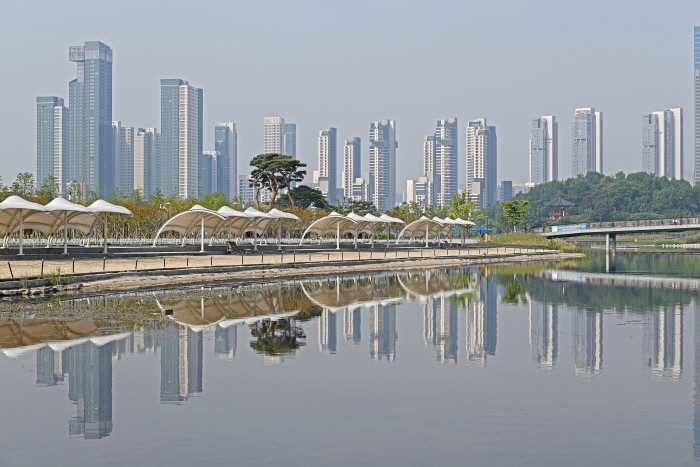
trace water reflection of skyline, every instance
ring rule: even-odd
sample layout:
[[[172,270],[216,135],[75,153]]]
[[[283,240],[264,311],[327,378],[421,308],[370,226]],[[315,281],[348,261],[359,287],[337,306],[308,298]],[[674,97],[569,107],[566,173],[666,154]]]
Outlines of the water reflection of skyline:
[[[505,288],[493,277],[487,278],[475,273],[470,287],[449,286],[441,289],[440,283],[449,283],[447,272],[431,271],[429,276],[393,280],[389,274],[366,280],[332,280],[309,286],[306,296],[293,286],[248,292],[247,298],[226,295],[167,304],[176,312],[162,319],[157,327],[104,329],[95,323],[54,323],[37,320],[36,326],[43,326],[41,332],[54,338],[64,335],[68,338],[65,345],[55,340],[42,345],[38,332],[32,334],[32,320],[7,325],[9,329],[23,329],[28,336],[13,337],[18,345],[39,346],[36,350],[36,385],[46,387],[68,384],[69,399],[76,407],[76,415],[69,422],[69,434],[90,439],[102,438],[112,433],[112,365],[123,353],[160,354],[160,404],[181,404],[204,392],[204,352],[212,352],[218,359],[232,361],[236,359],[239,334],[260,322],[285,322],[292,328],[305,323],[295,318],[301,309],[316,322],[307,324],[316,328],[318,351],[334,354],[345,351],[339,332],[347,345],[362,345],[362,314],[369,318],[365,325],[369,330],[364,343],[372,360],[394,362],[397,358],[398,329],[402,314],[398,308],[401,303],[415,303],[422,313],[422,334],[408,337],[421,339],[427,345],[437,362],[456,364],[465,360],[476,366],[484,366],[489,358],[496,355],[498,332],[498,308]],[[680,380],[683,368],[683,348],[684,304],[654,308],[640,320],[641,349],[644,365],[655,379]],[[553,370],[559,366],[560,320],[565,299],[552,300],[545,288],[553,284],[556,290],[561,289],[560,281],[540,278],[538,283],[525,283],[527,294],[527,334],[531,359],[540,369]],[[605,318],[603,311],[588,310],[577,301],[565,309],[571,321],[572,366],[576,374],[591,377],[603,371],[604,343],[604,326],[612,317]],[[697,366],[700,352],[699,324],[696,319],[694,349],[695,356],[694,381],[696,386],[694,402],[695,455],[700,458],[700,371]],[[263,363],[283,363],[286,356],[295,355],[296,350],[273,353],[258,352]],[[295,298],[294,305],[283,308],[278,317],[274,315],[286,294]],[[244,317],[241,307],[261,314]],[[0,325],[0,343],[8,342]],[[212,347],[205,349],[206,339],[213,339]],[[75,330],[57,332],[58,328]],[[544,295],[548,300],[537,300]]]

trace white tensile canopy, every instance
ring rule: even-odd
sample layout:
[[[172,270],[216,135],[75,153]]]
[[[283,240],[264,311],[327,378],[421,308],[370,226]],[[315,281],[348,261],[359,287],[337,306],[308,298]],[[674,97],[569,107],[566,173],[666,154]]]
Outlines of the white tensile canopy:
[[[243,212],[235,210],[227,206],[224,206],[215,212],[221,215],[224,219],[212,234],[212,236],[220,233],[223,229],[227,229],[228,233],[228,239],[230,240],[233,235],[240,235],[248,225],[252,219],[251,216]]]
[[[439,238],[440,232],[444,226],[443,222],[439,222],[434,219],[430,219],[424,216],[421,217],[421,218],[408,224],[401,232],[398,237],[397,241],[404,236],[411,238],[418,235],[423,235],[425,238],[425,246],[428,247],[428,239],[431,234],[436,238]]]
[[[262,235],[269,224],[277,218],[270,214],[263,212],[251,207],[250,207],[243,211],[251,217],[251,221],[244,231],[244,233],[249,231],[253,233],[253,250],[257,251],[257,236]]]
[[[110,203],[101,199],[94,202],[87,208],[91,214],[95,215],[95,220],[100,220],[103,225],[103,252],[107,253],[108,250],[106,237],[107,231],[107,224],[105,214],[122,214],[130,216],[134,215],[128,208]]]
[[[107,212],[134,215],[127,208],[111,204],[103,200],[98,200],[88,207],[73,203],[61,197],[55,198],[45,206],[27,201],[17,196],[11,196],[0,204],[0,226],[5,237],[4,246],[5,248],[11,234],[20,231],[20,254],[23,254],[23,230],[28,229],[36,230],[50,237],[62,231],[64,240],[64,254],[67,254],[68,230],[73,229],[88,235],[92,230],[101,213]],[[104,241],[106,253],[106,234]],[[51,244],[50,238],[47,247]]]
[[[28,201],[18,196],[14,195],[9,197],[0,203],[0,227],[5,238],[4,242],[6,247],[10,235],[16,231],[19,231],[19,254],[23,256],[23,244],[24,222],[25,218],[34,213],[47,211],[48,209],[39,204]]]
[[[301,220],[299,217],[293,214],[284,212],[275,208],[267,212],[278,220],[277,225],[278,223],[278,250],[281,250],[282,224],[282,219],[287,219],[299,221]]]
[[[359,215],[351,211],[346,217],[350,219],[355,221],[354,236],[354,244],[357,249],[357,242],[359,234],[363,233],[369,235],[371,244],[373,245],[374,237],[375,226],[378,222]]]
[[[306,229],[301,238],[301,243],[308,233],[315,233],[321,236],[329,232],[334,226],[336,231],[337,246],[336,249],[340,249],[340,241],[341,233],[350,230],[354,231],[356,221],[350,218],[333,211],[327,216],[315,221]]]
[[[226,218],[217,212],[203,207],[200,205],[195,205],[187,211],[182,212],[175,215],[165,222],[156,235],[152,246],[155,247],[157,241],[161,233],[165,231],[174,231],[179,233],[184,237],[199,229],[201,232],[200,243],[201,247],[200,251],[204,253],[204,238],[206,231],[212,235],[216,232],[218,227]]]

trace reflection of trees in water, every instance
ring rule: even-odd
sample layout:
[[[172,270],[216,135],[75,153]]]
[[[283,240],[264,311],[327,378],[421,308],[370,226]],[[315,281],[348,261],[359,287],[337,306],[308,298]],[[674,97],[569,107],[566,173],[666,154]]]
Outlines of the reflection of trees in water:
[[[291,353],[298,349],[306,343],[302,339],[307,338],[301,326],[296,326],[291,319],[282,319],[275,321],[267,319],[260,322],[250,325],[251,336],[257,339],[250,343],[250,347],[258,353],[273,356],[279,356]]]
[[[526,304],[528,303],[526,295],[526,291],[521,282],[516,280],[509,280],[505,285],[503,295],[501,302],[508,304]]]

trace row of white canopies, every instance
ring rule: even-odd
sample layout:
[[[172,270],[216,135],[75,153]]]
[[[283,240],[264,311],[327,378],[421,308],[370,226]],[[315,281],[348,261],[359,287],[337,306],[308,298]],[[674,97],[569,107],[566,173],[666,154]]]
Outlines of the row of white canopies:
[[[105,253],[107,249],[106,234],[106,223],[103,216],[108,213],[115,213],[127,215],[133,215],[129,209],[99,199],[89,206],[79,205],[59,197],[44,205],[28,201],[18,196],[12,195],[0,203],[0,232],[3,236],[3,248],[7,247],[10,236],[19,232],[19,254],[23,255],[23,238],[25,230],[36,230],[48,235],[50,247],[52,237],[63,231],[64,253],[67,253],[68,237],[68,229],[74,229],[80,231],[87,235],[93,230],[98,221],[101,221],[103,228],[103,246]]]
[[[337,241],[336,248],[340,249],[340,238],[348,234],[353,234],[356,247],[359,235],[364,234],[370,237],[371,244],[373,244],[375,234],[382,228],[390,229],[392,224],[406,224],[402,220],[383,214],[379,217],[369,214],[362,216],[352,213],[345,216],[333,211],[329,216],[317,220],[308,227],[302,236],[302,240],[309,233],[314,233],[320,236],[334,233]],[[412,239],[416,237],[424,237],[427,248],[430,235],[439,242],[441,235],[445,235],[456,227],[465,227],[475,225],[473,222],[461,219],[441,218],[435,217],[431,219],[424,216],[419,219],[405,226],[396,238],[397,242],[402,238]],[[389,242],[389,234],[386,241]]]
[[[301,221],[298,216],[275,209],[268,212],[263,212],[251,207],[243,211],[237,211],[227,206],[222,207],[216,211],[205,208],[200,205],[195,205],[187,211],[176,214],[164,223],[157,233],[153,243],[153,247],[162,233],[168,231],[178,232],[183,238],[183,245],[187,236],[196,231],[200,231],[200,239],[201,251],[204,251],[204,242],[205,234],[209,234],[210,238],[227,231],[229,240],[234,236],[242,236],[249,232],[253,234],[254,249],[257,249],[257,237],[263,233],[272,221],[287,219]],[[281,234],[282,224],[278,222],[278,245],[281,245]]]
[[[222,233],[227,233],[229,239],[250,233],[253,237],[253,247],[257,250],[257,237],[263,234],[271,222],[287,219],[300,221],[298,216],[275,209],[268,212],[263,212],[251,207],[242,212],[225,206],[215,211],[196,205],[190,209],[177,214],[165,222],[156,235],[153,244],[155,246],[160,235],[167,231],[176,231],[184,238],[199,230],[201,251],[204,251],[205,235],[208,234],[211,238]],[[383,214],[379,217],[369,214],[362,216],[352,213],[345,216],[333,211],[331,214],[315,221],[306,229],[301,237],[301,242],[310,234],[322,235],[335,234],[337,241],[337,248],[340,248],[340,238],[352,234],[356,246],[359,235],[366,235],[373,246],[375,234],[384,228],[389,229],[392,224],[405,224],[403,220]],[[439,240],[441,235],[445,235],[456,226],[463,227],[475,225],[473,222],[460,219],[422,217],[403,228],[397,239],[405,238],[424,237],[427,245],[429,236]],[[281,247],[281,234],[282,224],[278,221],[278,247]]]

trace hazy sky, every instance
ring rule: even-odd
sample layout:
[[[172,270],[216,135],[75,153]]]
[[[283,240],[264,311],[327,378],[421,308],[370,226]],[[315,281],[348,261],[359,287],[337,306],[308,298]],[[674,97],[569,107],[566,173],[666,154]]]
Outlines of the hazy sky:
[[[297,125],[297,156],[315,170],[318,131],[335,125],[340,141],[360,135],[363,143],[363,170],[367,168],[369,121],[386,118],[397,120],[398,191],[405,189],[405,179],[421,176],[422,140],[434,131],[436,118],[458,117],[460,129],[460,182],[464,182],[465,161],[464,128],[468,120],[484,117],[498,129],[498,180],[528,181],[528,137],[532,117],[555,115],[559,122],[560,179],[571,176],[571,121],[576,107],[593,107],[604,113],[605,173],[641,171],[641,120],[644,113],[681,106],[685,113],[685,174],[692,176],[692,107],[693,25],[700,22],[700,1],[690,0],[482,1],[366,1],[300,0],[234,1],[16,1],[0,0],[0,93],[4,111],[0,113],[0,173],[7,184],[21,171],[35,171],[36,95],[53,95],[68,98],[68,82],[76,77],[76,65],[68,61],[68,46],[100,39],[114,50],[113,117],[125,126],[160,127],[159,79],[179,77],[204,90],[205,151],[213,149],[213,125],[230,120],[238,124],[239,173],[248,172],[247,160],[263,150],[263,117],[280,116]]]

